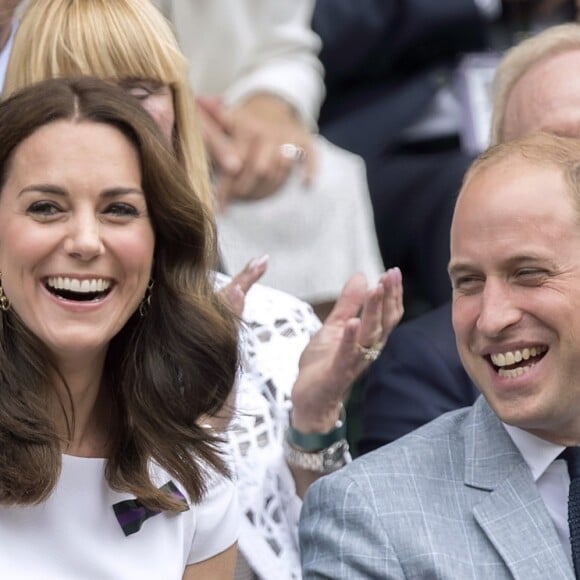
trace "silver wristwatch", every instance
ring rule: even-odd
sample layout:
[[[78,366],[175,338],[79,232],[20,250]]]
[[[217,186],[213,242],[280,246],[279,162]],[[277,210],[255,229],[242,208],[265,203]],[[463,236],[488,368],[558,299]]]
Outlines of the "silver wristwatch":
[[[285,437],[284,444],[284,451],[286,460],[289,465],[303,469],[319,473],[329,473],[338,470],[346,464],[346,458],[349,448],[348,443],[346,439],[342,439],[325,448],[318,451],[310,452],[305,451],[293,446]]]
[[[334,427],[328,433],[303,433],[294,428],[290,422],[284,438],[284,453],[288,465],[319,473],[327,473],[337,470],[346,464],[349,447],[346,437],[346,414],[343,406],[339,418]]]

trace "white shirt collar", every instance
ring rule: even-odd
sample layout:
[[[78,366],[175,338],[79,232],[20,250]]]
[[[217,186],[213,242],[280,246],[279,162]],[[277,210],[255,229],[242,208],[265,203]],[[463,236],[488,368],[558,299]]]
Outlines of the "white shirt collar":
[[[529,432],[514,426],[504,424],[507,432],[529,466],[533,476],[534,482],[537,482],[547,469],[565,448],[564,446],[552,443],[545,440],[534,435]]]

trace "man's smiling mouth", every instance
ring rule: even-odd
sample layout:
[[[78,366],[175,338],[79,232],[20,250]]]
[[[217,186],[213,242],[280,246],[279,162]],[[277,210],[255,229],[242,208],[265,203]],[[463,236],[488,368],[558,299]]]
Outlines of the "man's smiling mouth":
[[[536,346],[522,349],[491,354],[487,357],[499,376],[510,378],[519,377],[532,368],[548,351],[548,347],[543,345]]]

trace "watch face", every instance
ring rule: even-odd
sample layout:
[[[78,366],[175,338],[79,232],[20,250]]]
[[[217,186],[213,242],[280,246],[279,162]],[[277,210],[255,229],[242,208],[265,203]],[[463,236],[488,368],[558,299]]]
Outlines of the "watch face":
[[[345,440],[341,440],[327,449],[323,456],[323,469],[326,471],[336,469],[345,465],[345,455],[348,450],[348,444]]]

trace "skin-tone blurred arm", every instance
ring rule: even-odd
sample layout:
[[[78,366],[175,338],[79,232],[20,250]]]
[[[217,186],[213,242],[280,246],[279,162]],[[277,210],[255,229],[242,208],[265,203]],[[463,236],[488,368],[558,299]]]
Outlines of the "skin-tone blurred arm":
[[[237,557],[237,544],[234,545],[217,555],[201,562],[187,566],[183,576],[183,580],[195,580],[199,579],[208,580],[226,580],[234,578],[236,557]]]
[[[567,4],[567,0],[544,0],[540,2],[536,10],[539,15],[548,15],[550,14],[564,5]]]
[[[231,174],[238,174],[242,167],[242,161],[232,137],[233,128],[226,116],[222,100],[218,97],[207,97],[197,96],[196,101],[203,139],[216,171]]]
[[[0,0],[0,50],[2,50],[6,44],[10,36],[11,29],[11,25],[17,5],[20,3],[20,0]]]
[[[307,185],[311,182],[315,169],[315,157],[312,136],[289,104],[275,95],[263,93],[254,95],[236,107],[226,110],[218,99],[198,98],[198,107],[205,142],[214,165],[218,206],[222,208],[232,201],[263,198],[273,194],[286,180],[298,162],[303,184]],[[290,143],[304,150],[304,157],[299,161],[287,158],[281,154],[280,145]]]
[[[502,0],[502,4],[507,5],[528,5],[533,6],[533,9],[537,12],[548,13],[566,4],[568,0]]]
[[[292,392],[293,408],[291,418],[293,427],[303,433],[322,433],[330,431],[335,425],[339,417],[342,402],[348,394],[354,380],[369,366],[370,362],[363,359],[358,345],[366,347],[385,344],[391,331],[399,322],[403,314],[403,298],[401,271],[397,268],[392,268],[382,275],[377,286],[369,291],[365,276],[358,274],[350,278],[323,326],[312,339],[301,356],[299,374]],[[295,482],[298,495],[302,498],[309,485],[321,476],[320,474],[290,466]]]
[[[567,3],[567,0],[502,0],[502,4],[506,9],[518,11],[520,17],[528,19],[543,18],[547,18]],[[580,1],[576,0],[576,4],[577,18],[580,5]]]

